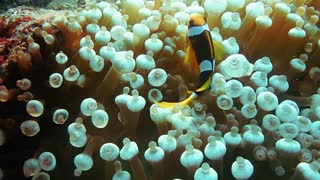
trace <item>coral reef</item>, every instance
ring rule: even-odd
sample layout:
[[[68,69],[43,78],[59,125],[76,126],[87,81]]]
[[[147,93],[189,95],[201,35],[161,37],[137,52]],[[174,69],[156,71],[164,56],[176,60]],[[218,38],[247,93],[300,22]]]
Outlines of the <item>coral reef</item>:
[[[63,10],[65,6],[60,6],[63,0],[56,0],[57,4],[51,4],[53,8],[62,10],[47,10],[23,6],[9,10],[0,16],[0,179],[162,179],[290,179],[294,180],[309,179],[320,179],[320,85],[320,35],[319,24],[320,6],[318,0],[164,0],[146,1],[142,0],[86,1],[79,8],[79,1],[69,1],[75,9]],[[215,48],[223,51],[216,55],[216,68],[212,76],[211,87],[188,105],[181,107],[163,108],[155,104],[153,100],[175,102],[187,99],[189,90],[194,90],[199,82],[198,77],[184,65],[189,16],[194,12],[206,17]]]
[[[64,9],[76,9],[78,6],[78,2],[82,0],[54,0],[50,2],[47,6],[47,8],[52,9],[57,9],[55,10]]]
[[[4,13],[9,9],[14,8],[18,6],[27,6],[42,7],[46,7],[51,0],[2,0],[0,3],[0,13]]]

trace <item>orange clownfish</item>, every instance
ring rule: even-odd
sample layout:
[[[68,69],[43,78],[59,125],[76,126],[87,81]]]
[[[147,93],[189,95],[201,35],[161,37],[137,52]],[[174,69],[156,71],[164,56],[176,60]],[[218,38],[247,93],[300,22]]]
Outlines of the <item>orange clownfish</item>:
[[[179,102],[158,102],[154,101],[159,107],[166,108],[170,108],[176,105],[183,106],[188,104],[198,97],[199,94],[204,91],[210,87],[212,75],[215,68],[215,54],[214,43],[211,36],[208,25],[206,21],[205,17],[199,14],[192,14],[190,16],[188,28],[188,39],[186,52],[185,63],[191,65],[195,72],[199,73],[199,85],[197,89],[191,93],[189,97],[183,101]]]

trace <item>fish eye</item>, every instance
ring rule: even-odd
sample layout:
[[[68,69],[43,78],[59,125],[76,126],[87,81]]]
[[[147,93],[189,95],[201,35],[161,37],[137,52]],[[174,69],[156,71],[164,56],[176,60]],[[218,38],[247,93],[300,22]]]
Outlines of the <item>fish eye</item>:
[[[203,19],[206,24],[207,22],[207,20],[204,16]]]
[[[189,21],[189,26],[193,26],[194,25],[194,21],[195,20],[191,19]]]

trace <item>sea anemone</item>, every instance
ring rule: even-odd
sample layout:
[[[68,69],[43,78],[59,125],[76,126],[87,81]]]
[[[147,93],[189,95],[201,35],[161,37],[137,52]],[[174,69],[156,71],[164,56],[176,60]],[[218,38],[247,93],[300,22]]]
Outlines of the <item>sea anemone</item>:
[[[319,24],[320,6],[318,0],[204,0],[200,1],[178,0],[157,0],[153,1],[133,0],[100,1],[86,0],[84,4],[68,1],[65,8],[56,0],[47,7],[55,10],[28,7],[24,6],[11,9],[0,16],[0,179],[21,179],[25,178],[42,179],[151,179],[233,179],[310,179],[319,177],[320,123],[320,96],[319,79],[320,35]],[[206,18],[214,46],[216,67],[212,75],[210,87],[187,105],[164,108],[156,102],[162,101],[175,102],[186,99],[190,91],[195,90],[199,82],[198,74],[186,67],[184,60],[188,53],[188,20],[191,13],[198,13]]]

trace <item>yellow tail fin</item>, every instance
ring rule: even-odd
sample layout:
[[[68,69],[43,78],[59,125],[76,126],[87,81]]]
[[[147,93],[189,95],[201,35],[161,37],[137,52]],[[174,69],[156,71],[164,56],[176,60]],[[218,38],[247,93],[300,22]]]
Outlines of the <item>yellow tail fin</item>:
[[[160,107],[163,108],[172,108],[177,105],[181,107],[185,106],[194,100],[197,96],[197,94],[193,92],[188,98],[180,102],[158,102],[154,100],[152,101]]]
[[[188,90],[187,93],[189,95],[190,95],[194,92],[189,90]]]

